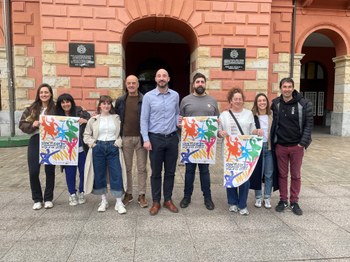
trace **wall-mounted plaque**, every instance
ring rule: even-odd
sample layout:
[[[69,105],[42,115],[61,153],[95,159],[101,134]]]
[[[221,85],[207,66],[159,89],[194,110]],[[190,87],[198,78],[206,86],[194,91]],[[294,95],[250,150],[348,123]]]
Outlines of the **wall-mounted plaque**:
[[[69,63],[70,67],[95,67],[95,59],[94,44],[78,43],[69,43]]]
[[[244,71],[245,69],[246,49],[244,48],[223,48],[222,66],[222,70],[239,70]]]

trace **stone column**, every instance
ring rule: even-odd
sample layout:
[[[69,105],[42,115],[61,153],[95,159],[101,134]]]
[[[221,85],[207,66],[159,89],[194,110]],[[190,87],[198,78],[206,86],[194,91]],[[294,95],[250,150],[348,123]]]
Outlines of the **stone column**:
[[[299,91],[300,91],[300,87],[301,67],[301,62],[300,62],[302,58],[303,58],[305,54],[301,54],[297,53],[295,54],[294,55],[294,60],[293,75],[293,79],[295,83],[295,89]]]
[[[331,135],[350,136],[350,56],[348,55],[333,58],[333,62],[335,63],[335,75],[334,98],[334,102],[332,115],[331,120]]]

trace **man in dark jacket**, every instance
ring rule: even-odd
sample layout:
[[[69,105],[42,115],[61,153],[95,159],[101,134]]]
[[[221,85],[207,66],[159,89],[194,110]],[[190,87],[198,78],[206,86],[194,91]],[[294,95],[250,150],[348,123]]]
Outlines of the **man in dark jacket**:
[[[137,77],[133,75],[129,75],[125,81],[127,92],[126,94],[118,98],[115,104],[115,109],[121,120],[121,133],[123,142],[123,146],[122,148],[124,156],[127,176],[127,190],[124,197],[123,203],[126,205],[130,203],[133,199],[132,192],[133,188],[132,169],[134,152],[136,152],[137,161],[138,183],[138,194],[139,192],[138,202],[141,207],[146,208],[148,205],[145,195],[146,191],[146,186],[147,172],[146,168],[147,158],[147,152],[143,147],[143,143],[140,131],[140,119],[143,95],[138,90],[139,86],[139,82]]]
[[[290,78],[283,78],[280,82],[280,86],[281,96],[276,98],[272,101],[273,121],[271,131],[271,137],[272,149],[276,152],[279,174],[279,182],[280,200],[275,209],[278,212],[283,212],[288,205],[288,172],[290,167],[291,178],[290,193],[290,206],[294,214],[299,215],[303,213],[298,203],[301,184],[301,168],[304,151],[311,143],[311,135],[313,124],[313,112],[312,103],[308,100],[302,97],[302,95],[294,89],[294,81]]]

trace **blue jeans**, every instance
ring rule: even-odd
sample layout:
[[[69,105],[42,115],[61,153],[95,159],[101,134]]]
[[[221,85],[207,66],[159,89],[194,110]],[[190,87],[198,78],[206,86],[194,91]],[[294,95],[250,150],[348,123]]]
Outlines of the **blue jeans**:
[[[244,183],[240,186],[237,189],[236,187],[230,188],[226,188],[228,203],[230,205],[237,205],[239,209],[243,209],[247,207],[247,201],[249,189],[250,182],[248,181]]]
[[[164,178],[163,187],[164,201],[168,201],[172,199],[172,194],[174,185],[174,181],[176,166],[178,155],[178,144],[179,140],[177,135],[175,132],[170,135],[166,136],[157,134],[149,133],[149,137],[152,147],[152,149],[149,154],[152,173],[150,180],[151,180],[151,186],[152,196],[153,202],[160,202],[161,198],[162,178],[163,164],[164,166]]]
[[[262,174],[264,178],[264,198],[266,199],[271,197],[272,185],[273,181],[272,178],[274,169],[274,165],[271,151],[268,148],[268,143],[264,141],[260,158],[261,157],[263,158],[262,169]],[[262,190],[255,190],[255,198],[258,199],[262,198]]]
[[[75,194],[76,192],[76,179],[77,167],[79,170],[79,192],[84,192],[84,170],[86,158],[85,152],[80,152],[78,156],[78,166],[65,166],[66,181],[69,193],[71,194]]]
[[[197,165],[196,163],[186,163],[185,182],[184,193],[184,197],[190,199],[192,195],[194,186],[195,174],[196,169]],[[210,178],[209,168],[209,164],[198,164],[200,177],[201,189],[203,193],[204,198],[207,199],[211,199]]]
[[[119,158],[119,149],[114,144],[115,141],[97,141],[96,145],[92,150],[93,159],[94,177],[94,186],[93,193],[97,195],[101,195],[106,193],[107,189],[106,172],[108,167],[109,180],[110,184],[110,189],[111,193],[114,197],[118,198],[122,197],[123,193],[123,186],[122,173],[121,166]]]

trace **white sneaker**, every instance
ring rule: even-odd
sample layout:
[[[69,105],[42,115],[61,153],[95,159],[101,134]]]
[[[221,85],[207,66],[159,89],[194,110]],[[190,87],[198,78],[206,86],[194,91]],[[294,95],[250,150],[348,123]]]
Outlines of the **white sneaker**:
[[[105,212],[106,210],[107,208],[108,210],[109,205],[107,201],[101,201],[100,203],[97,211],[100,212]]]
[[[115,208],[116,211],[120,214],[126,214],[127,211],[126,210],[124,204],[118,205],[118,203],[116,203]]]
[[[78,204],[84,204],[86,201],[84,194],[84,192],[80,192],[79,194],[78,192]]]
[[[34,204],[32,208],[34,209],[32,210],[40,210],[42,207],[42,202],[37,202],[35,203]]]
[[[72,206],[76,206],[78,204],[77,195],[75,194],[71,194],[69,197],[69,205]]]
[[[238,212],[238,206],[236,205],[230,205],[229,210],[231,212]]]
[[[271,209],[272,206],[271,205],[270,198],[266,198],[265,200],[264,198],[264,205],[266,209]]]
[[[255,207],[260,208],[261,208],[262,204],[262,200],[263,199],[260,198],[256,199],[255,204],[254,203]]]
[[[247,208],[243,208],[245,209],[242,209],[239,211],[240,215],[244,215],[245,216],[249,215],[249,212]]]
[[[47,201],[44,203],[44,207],[45,209],[49,209],[53,208],[54,205],[53,205],[52,201]]]

